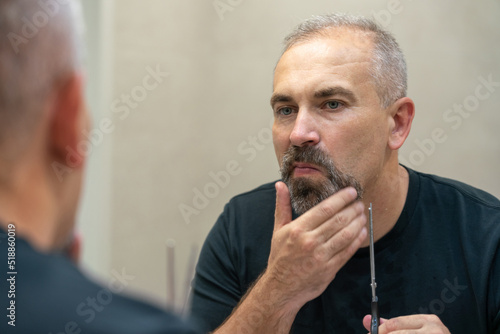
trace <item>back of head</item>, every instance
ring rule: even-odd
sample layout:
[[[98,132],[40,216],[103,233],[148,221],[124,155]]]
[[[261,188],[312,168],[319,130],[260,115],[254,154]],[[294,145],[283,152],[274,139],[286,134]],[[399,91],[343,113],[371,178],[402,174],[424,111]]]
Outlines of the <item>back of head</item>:
[[[5,37],[0,42],[0,165],[5,166],[14,162],[22,153],[27,144],[32,140],[31,136],[38,123],[43,106],[49,97],[54,86],[66,75],[75,71],[80,66],[82,49],[81,35],[83,26],[80,12],[80,3],[76,0],[0,0],[0,35]]]
[[[402,52],[398,44],[393,36],[382,28],[375,22],[364,17],[341,14],[328,14],[330,15],[315,16],[305,21],[296,27],[294,31],[287,36],[284,41],[285,47],[285,51],[297,44],[308,41],[317,37],[327,37],[331,30],[340,28],[351,29],[374,35],[373,36],[374,47],[372,57],[371,76],[382,105],[385,109],[398,99],[406,96],[407,84],[407,76],[406,63]]]

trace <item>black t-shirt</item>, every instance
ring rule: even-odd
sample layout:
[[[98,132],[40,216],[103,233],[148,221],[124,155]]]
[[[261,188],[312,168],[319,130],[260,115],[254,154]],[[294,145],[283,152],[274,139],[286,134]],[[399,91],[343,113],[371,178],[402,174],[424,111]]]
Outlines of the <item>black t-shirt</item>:
[[[375,244],[377,289],[381,317],[388,318],[414,314],[435,313],[453,334],[466,333],[500,333],[500,201],[487,193],[459,182],[409,170],[410,179],[409,190],[404,208],[394,228]],[[197,267],[192,304],[192,316],[208,331],[218,327],[231,312],[251,285],[265,269],[269,253],[274,223],[275,195],[274,184],[270,183],[234,198],[228,203],[206,240]],[[362,324],[363,317],[370,312],[371,296],[369,254],[368,247],[359,250],[339,272],[322,295],[306,304],[299,312],[292,326],[292,333],[367,333]]]
[[[115,293],[123,290],[133,278],[124,268],[112,271],[112,277],[106,285],[101,286],[88,279],[64,256],[42,254],[33,249],[25,240],[15,238],[15,253],[9,247],[9,231],[0,229],[0,333],[39,334],[95,334],[99,333],[134,334],[171,334],[175,333],[192,334],[197,333],[173,314],[168,314],[155,307]],[[15,257],[15,262],[8,262],[10,257]],[[10,241],[14,240],[12,231]]]

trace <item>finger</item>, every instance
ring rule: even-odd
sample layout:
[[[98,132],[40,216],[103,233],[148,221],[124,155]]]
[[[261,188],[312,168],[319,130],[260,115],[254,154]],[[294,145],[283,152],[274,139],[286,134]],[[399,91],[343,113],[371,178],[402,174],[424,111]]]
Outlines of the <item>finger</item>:
[[[351,246],[360,236],[364,227],[366,230],[366,223],[367,219],[365,215],[359,215],[354,219],[345,227],[332,236],[324,245],[329,253],[333,256]]]
[[[399,333],[399,331],[414,329],[421,329],[425,325],[428,320],[426,320],[427,316],[425,315],[412,315],[410,316],[402,316],[390,319],[386,321],[381,325],[379,333],[381,334],[388,333]]]
[[[348,187],[341,190],[324,200],[320,203],[302,215],[300,219],[307,223],[305,225],[307,230],[313,230],[323,223],[327,220],[331,218],[341,210],[347,206],[351,203],[357,198],[357,194],[356,190],[352,187]]]
[[[290,199],[290,194],[288,188],[285,183],[281,182],[277,182],[275,185],[276,191],[276,196],[275,219],[275,224],[274,229],[275,231],[279,229],[283,226],[291,222],[292,220],[292,211]]]
[[[360,216],[364,214],[364,204],[359,201],[350,204],[349,206],[342,210],[333,217],[329,219],[324,223],[319,226],[315,231],[316,234],[324,238],[323,240],[327,241],[340,231],[346,227],[355,219]]]
[[[330,270],[336,272],[346,264],[358,250],[361,246],[365,240],[368,234],[367,229],[363,222],[365,221],[364,216],[360,217],[361,222],[357,220],[353,223],[354,225],[359,224],[360,230],[355,234],[355,238],[350,242],[347,241],[347,245],[339,245],[335,244],[331,245],[326,244],[322,247],[327,247],[323,252],[324,255],[331,258],[330,259],[327,264]]]
[[[363,318],[363,325],[367,331],[370,331],[371,323],[371,315],[369,314]],[[383,324],[388,319],[380,318],[380,324]]]
[[[368,331],[370,331],[371,321],[371,315],[365,315],[362,321],[364,328]]]

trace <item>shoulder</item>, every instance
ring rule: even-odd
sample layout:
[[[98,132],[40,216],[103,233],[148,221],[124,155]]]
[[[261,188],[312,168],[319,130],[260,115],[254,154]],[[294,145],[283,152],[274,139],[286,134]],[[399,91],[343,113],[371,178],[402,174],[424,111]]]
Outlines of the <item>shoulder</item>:
[[[262,185],[254,189],[235,196],[227,203],[220,218],[224,219],[229,226],[240,228],[244,226],[252,225],[266,222],[266,225],[269,217],[274,217],[276,191],[274,187],[275,182],[271,182]]]
[[[441,243],[447,242],[451,244],[453,239],[460,243],[462,249],[476,262],[493,260],[487,256],[493,256],[500,251],[500,201],[494,196],[482,190],[459,181],[434,175],[426,174],[410,170],[410,181],[416,190],[410,190],[409,197],[414,196],[415,207],[412,221],[419,221],[420,229],[434,233],[434,237],[439,239]]]
[[[141,301],[121,295],[127,286],[135,277],[124,269],[118,270],[111,270],[110,277],[100,284],[90,279],[68,260],[63,256],[55,254],[47,254],[39,252],[24,240],[17,242],[18,273],[16,284],[16,305],[18,314],[31,314],[30,322],[20,321],[15,326],[22,332],[31,332],[35,327],[37,332],[60,332],[70,327],[76,331],[91,332],[95,331],[129,333],[139,332],[146,333],[192,333],[185,324],[174,315],[166,313],[156,307]],[[44,312],[49,308],[51,312]]]
[[[241,204],[246,203],[250,203],[268,201],[275,198],[276,191],[274,186],[277,181],[269,182],[249,191],[237,195],[230,200],[230,203]]]
[[[491,210],[493,212],[500,212],[500,200],[491,194],[487,192],[460,181],[435,175],[409,170],[410,174],[413,174],[418,177],[421,189],[419,194],[423,197],[438,197],[444,200],[460,201],[461,205],[472,207],[476,206]]]
[[[414,196],[416,204],[411,223],[414,227],[413,233],[421,236],[421,248],[430,252],[430,259],[437,261],[447,256],[446,270],[453,268],[453,275],[464,274],[471,283],[478,298],[490,295],[484,291],[498,291],[498,273],[500,269],[500,201],[494,196],[480,189],[459,181],[434,175],[417,172],[409,169],[411,187],[415,190],[411,190],[409,196]],[[495,298],[500,298],[498,293]],[[447,255],[446,250],[450,251]]]
[[[275,196],[274,182],[270,182],[262,185],[254,189],[236,196],[231,199],[225,206],[223,211],[209,233],[204,246],[202,253],[208,252],[213,253],[228,253],[234,263],[241,261],[246,261],[245,251],[252,250],[253,256],[258,253],[259,255],[265,249],[269,248],[274,226]],[[242,269],[244,266],[237,265]],[[229,260],[229,258],[225,258],[224,261]]]

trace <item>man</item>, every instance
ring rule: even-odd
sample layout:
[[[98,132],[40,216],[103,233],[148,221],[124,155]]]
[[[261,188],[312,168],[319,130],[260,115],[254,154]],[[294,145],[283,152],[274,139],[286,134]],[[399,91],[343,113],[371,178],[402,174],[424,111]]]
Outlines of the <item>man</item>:
[[[459,182],[416,172],[398,164],[398,150],[408,136],[415,110],[413,101],[406,96],[406,67],[404,58],[394,38],[369,19],[340,15],[310,18],[285,39],[286,48],[276,67],[271,102],[274,113],[273,138],[283,182],[267,184],[232,199],[209,234],[201,253],[194,282],[192,314],[207,330],[222,333],[365,333],[369,330],[371,294],[366,210],[369,204],[373,204],[375,255],[380,315],[383,319],[378,333],[500,333],[500,201],[488,194]]]
[[[84,131],[89,127],[88,115],[85,108],[80,58],[81,50],[81,18],[78,1],[0,0],[0,132],[0,333],[63,333],[67,334],[90,333],[195,333],[188,326],[171,314],[167,314],[157,308],[113,293],[123,290],[130,276],[123,270],[118,270],[108,285],[101,286],[89,280],[62,254],[73,228],[86,157],[82,154],[75,155],[68,152],[79,152],[79,146],[85,143]]]

